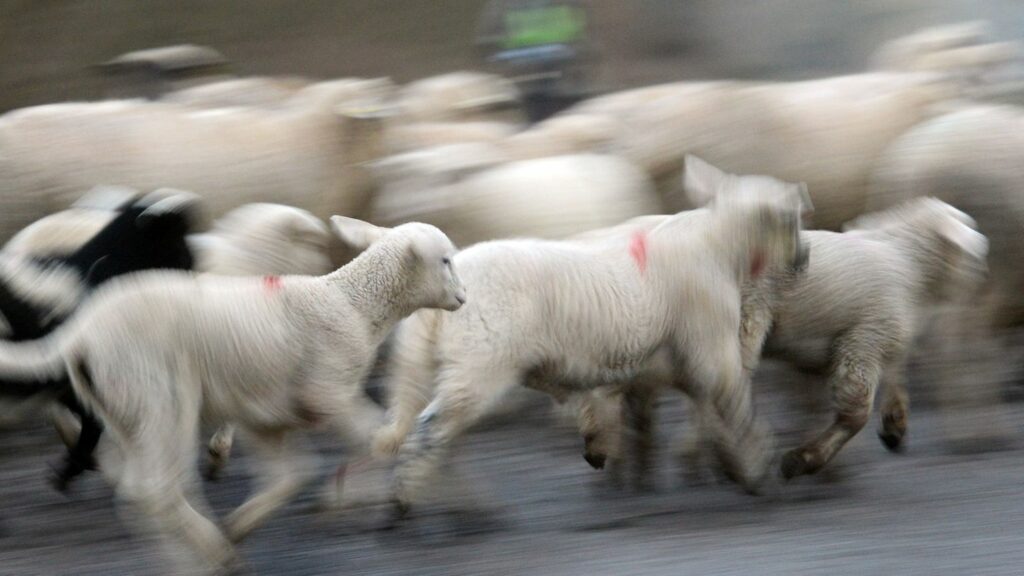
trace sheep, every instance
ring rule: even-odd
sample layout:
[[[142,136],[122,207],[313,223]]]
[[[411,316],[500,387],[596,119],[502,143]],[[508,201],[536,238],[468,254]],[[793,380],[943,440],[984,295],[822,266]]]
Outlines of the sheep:
[[[98,186],[88,192],[68,209],[47,216],[30,224],[21,230],[3,245],[3,253],[11,256],[23,258],[60,256],[72,253],[93,237],[116,216],[118,207],[122,206],[138,195],[138,191],[130,188],[105,186]]]
[[[306,211],[289,206],[256,203],[237,208],[218,220],[210,232],[190,235],[186,238],[195,261],[195,269],[209,274],[230,275],[298,274],[319,275],[327,272],[331,265],[326,251],[329,232],[321,221]],[[71,253],[110,222],[118,214],[116,210],[105,209],[138,193],[129,189],[103,186],[92,190],[68,210],[43,218],[20,232],[5,245],[3,253],[21,258],[50,258]],[[50,415],[65,443],[80,462],[90,459],[100,432],[94,430],[87,434],[88,444],[75,447],[80,433],[78,421],[69,413],[55,406]],[[229,425],[217,431],[211,442],[212,466],[208,474],[215,475],[226,461],[233,439],[233,429]],[[84,467],[66,468],[56,478],[56,486],[63,491]],[[25,413],[37,413],[39,408],[26,404]],[[65,314],[77,300],[71,299]]]
[[[322,275],[331,268],[327,252],[328,231],[322,221],[305,211],[289,206],[256,203],[237,208],[218,220],[211,232],[188,235],[187,240],[193,252],[196,270],[209,274],[224,275],[279,275],[289,274]],[[95,448],[98,432],[94,430],[87,437],[89,444],[75,447],[78,436],[77,424],[69,414],[58,412],[52,415],[65,442],[81,460]],[[225,426],[217,431],[211,440],[211,467],[207,474],[213,478],[226,462],[233,441],[233,427]],[[62,491],[83,468],[67,469],[59,476],[57,485]],[[88,224],[109,221],[110,212],[90,210],[84,220]],[[47,253],[29,253],[31,236],[22,238],[27,244],[14,247],[25,255],[42,256]],[[43,220],[53,219],[64,213],[59,213]],[[57,222],[67,224],[66,219],[57,218]],[[95,203],[87,199],[79,204]],[[60,228],[49,231],[67,232]],[[19,240],[20,233],[9,245]],[[74,236],[66,233],[57,237]]]
[[[216,218],[233,208],[248,202],[285,202],[307,210],[322,219],[334,213],[359,214],[367,204],[370,182],[360,163],[378,157],[385,109],[379,107],[390,88],[384,80],[349,79],[313,84],[298,92],[277,110],[248,107],[197,109],[165,102],[122,101],[44,105],[10,112],[0,118],[0,183],[5,191],[5,209],[0,224],[0,238],[9,238],[16,230],[49,213],[65,208],[80,191],[99,183],[115,183],[140,189],[169,186],[196,192],[207,202],[209,217]]]
[[[390,377],[389,424],[376,435],[373,448],[380,459],[398,453],[394,490],[395,511],[400,519],[421,495],[435,469],[445,460],[456,438],[506,392],[521,382],[561,400],[576,392],[615,385],[649,370],[665,370],[701,404],[711,403],[725,422],[717,439],[737,479],[753,491],[766,471],[770,440],[753,414],[749,396],[741,377],[739,341],[739,282],[765,265],[797,264],[807,256],[799,244],[798,187],[768,178],[735,177],[722,184],[729,187],[760,189],[764,197],[724,197],[710,210],[675,215],[646,234],[597,242],[523,239],[481,243],[460,252],[455,260],[473,297],[463,310],[451,316],[422,310],[398,326],[393,347]],[[430,387],[437,377],[431,400]]]
[[[554,239],[591,229],[611,225],[626,218],[657,211],[659,206],[657,198],[645,175],[623,160],[607,155],[582,154],[509,162],[500,148],[485,144],[459,144],[437,147],[390,157],[373,164],[374,173],[382,184],[370,210],[372,220],[385,225],[408,221],[424,221],[445,229],[457,245],[464,246],[486,240],[519,236]]]
[[[306,79],[294,77],[243,77],[211,82],[166,93],[160,100],[193,107],[210,108],[246,106],[255,107],[281,107],[297,93],[314,83]]]
[[[885,147],[917,122],[939,115],[950,100],[963,95],[963,87],[939,74],[875,72],[793,82],[718,81],[714,82],[684,82],[649,87],[603,96],[580,103],[552,118],[564,122],[569,116],[604,117],[604,126],[594,132],[601,152],[616,154],[640,167],[655,181],[662,200],[662,211],[671,213],[691,207],[676,178],[687,154],[695,154],[737,173],[771,174],[785,180],[806,182],[816,208],[813,227],[838,231],[843,223],[863,213],[873,166]]]
[[[780,467],[784,479],[820,471],[868,421],[878,385],[883,387],[879,436],[889,450],[899,449],[907,432],[908,396],[905,387],[905,363],[914,341],[936,307],[968,299],[976,290],[985,271],[988,243],[970,216],[935,198],[921,198],[880,213],[866,215],[848,225],[846,233],[807,231],[802,233],[813,257],[801,275],[780,269],[744,286],[742,332],[745,371],[754,372],[763,348],[765,357],[782,359],[804,371],[827,376],[835,413],[833,424],[814,439],[784,454]],[[605,418],[580,430],[587,441],[587,459],[602,462],[609,455],[596,445],[611,442],[600,434],[618,435],[620,427],[615,410],[585,406],[592,418]],[[682,453],[692,473],[701,461],[703,444],[717,417],[702,406],[695,409],[695,426]],[[626,414],[635,422],[649,423],[657,388],[648,383],[636,390]],[[621,452],[638,454],[638,480],[644,480],[651,433],[649,425],[634,430],[637,445]],[[616,403],[619,399],[587,398],[591,404]]]
[[[4,255],[0,260],[0,309],[11,331],[4,336],[10,341],[38,339],[52,330],[69,315],[86,295],[108,280],[127,273],[150,268],[191,269],[194,261],[185,236],[194,221],[195,196],[177,191],[160,190],[147,196],[125,203],[96,235],[70,254],[50,258],[44,265],[31,260]],[[58,487],[65,486],[68,479],[91,465],[91,447],[98,438],[100,426],[72,395],[62,392],[55,398],[83,421],[82,446],[70,452],[56,479]],[[33,406],[41,400],[47,405],[52,396],[33,393],[38,386],[36,382],[5,381],[4,392],[21,391],[23,395],[33,396]],[[68,446],[78,434],[68,420],[71,416],[57,411],[51,414]],[[65,387],[67,381],[60,380],[50,384],[59,389]]]
[[[1000,385],[1016,377],[1008,370],[1018,370],[1012,332],[1024,324],[1024,275],[1019,264],[1024,247],[1020,231],[1024,226],[1024,174],[1019,166],[1024,144],[1020,131],[1024,123],[1024,111],[1020,107],[973,105],[919,125],[891,144],[876,169],[875,186],[867,201],[872,209],[883,209],[917,196],[935,196],[971,215],[991,242],[990,273],[983,290],[968,304],[948,310],[938,322],[932,344],[925,350],[922,367],[934,382],[946,447],[953,451],[989,449],[1005,446],[1016,438],[1015,427],[1000,398]]]
[[[518,131],[516,126],[502,122],[477,122],[459,121],[437,122],[412,122],[393,121],[387,126],[385,147],[389,154],[399,154],[436,146],[472,142],[486,143],[499,145]]]
[[[413,222],[390,230],[337,215],[330,221],[342,240],[367,249],[349,264],[323,277],[278,276],[230,278],[158,271],[117,279],[96,292],[69,322],[43,340],[0,345],[0,374],[51,380],[68,374],[75,396],[101,418],[118,447],[122,462],[115,474],[119,494],[136,503],[170,535],[179,538],[215,567],[234,562],[233,546],[298,491],[310,473],[305,464],[310,456],[295,443],[294,433],[321,424],[333,426],[353,451],[366,446],[382,415],[360,386],[374,359],[376,349],[395,323],[421,307],[455,311],[466,301],[465,291],[451,260],[456,250],[446,236],[434,227]],[[193,488],[195,439],[201,414],[212,422],[231,422],[246,430],[257,453],[263,455],[262,488],[226,519],[224,533],[193,507],[202,499]]]
[[[510,109],[517,109],[519,102],[519,94],[513,82],[496,75],[469,71],[456,71],[411,82],[403,87],[398,94],[398,103],[403,121],[414,123],[426,122],[480,120],[503,120],[519,123],[522,119],[521,114],[514,114],[508,119]]]

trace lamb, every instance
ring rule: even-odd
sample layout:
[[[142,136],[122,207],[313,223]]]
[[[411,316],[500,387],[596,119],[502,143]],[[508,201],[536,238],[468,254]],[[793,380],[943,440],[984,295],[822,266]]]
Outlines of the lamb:
[[[744,286],[742,333],[745,371],[754,372],[763,347],[765,357],[782,359],[802,369],[828,377],[835,413],[834,422],[816,438],[784,455],[780,470],[786,479],[820,470],[868,421],[878,385],[883,385],[880,438],[889,450],[899,449],[907,431],[908,397],[905,387],[905,363],[915,338],[936,307],[967,299],[976,290],[985,270],[988,243],[971,217],[935,198],[920,198],[884,212],[867,215],[848,225],[848,232],[804,231],[803,238],[814,255],[805,273],[797,275],[780,269]],[[692,472],[701,461],[703,445],[716,418],[705,407],[695,410],[695,428],[683,452]],[[634,422],[649,423],[655,390],[651,386],[637,390],[627,413]],[[615,419],[580,430],[588,440],[588,459],[602,460],[609,455],[589,446],[609,441],[594,431],[606,427],[616,436],[620,425]],[[645,457],[650,443],[650,426],[633,431],[638,443],[629,451]],[[589,407],[594,417],[618,413]],[[641,482],[648,462],[640,460],[638,472]],[[608,402],[599,398],[590,402]]]
[[[509,162],[501,149],[491,145],[466,143],[432,148],[390,157],[375,163],[374,172],[382,184],[369,212],[374,221],[387,225],[408,221],[424,221],[445,229],[457,245],[463,246],[486,240],[519,236],[556,239],[595,228],[609,226],[630,217],[658,211],[658,200],[646,176],[635,167],[618,158],[606,155],[582,154]]]
[[[126,205],[140,193],[132,188],[101,185],[90,190],[67,209],[47,216],[36,221],[22,229],[3,245],[3,254],[21,258],[41,258],[69,255],[91,239],[116,216],[119,208]]]
[[[256,203],[237,208],[218,220],[210,232],[190,235],[186,238],[195,258],[195,269],[209,274],[226,275],[273,275],[294,274],[317,275],[326,273],[330,267],[327,249],[329,232],[323,222],[306,211],[283,205]],[[4,251],[29,256],[48,256],[47,252],[36,249],[43,247],[53,248],[55,237],[66,243],[81,233],[110,220],[113,213],[109,211],[79,208],[52,215],[30,226],[7,244]],[[87,433],[84,442],[76,441],[79,437],[78,423],[69,413],[56,409],[51,415],[76,462],[90,462],[100,432],[94,428]],[[208,474],[214,477],[226,462],[233,440],[233,427],[225,426],[216,432],[211,441],[211,467]],[[67,466],[57,477],[57,487],[63,491],[86,465]],[[92,193],[77,204],[97,206],[105,200],[99,196],[117,195],[115,191],[104,189]]]
[[[990,273],[983,289],[969,303],[947,310],[939,320],[930,346],[925,350],[923,367],[934,382],[947,448],[955,452],[1003,447],[1015,441],[1016,429],[1001,399],[1001,385],[1017,380],[1019,368],[1013,332],[1024,323],[1024,273],[1020,265],[1024,242],[1020,232],[1024,226],[1024,177],[1019,166],[1024,144],[1020,131],[1024,124],[1024,111],[1020,107],[973,105],[926,122],[907,132],[887,149],[876,170],[874,189],[868,199],[870,207],[880,210],[918,196],[935,196],[971,215],[991,242]]]
[[[330,274],[318,277],[229,278],[166,272],[139,274],[109,283],[80,308],[74,318],[44,340],[0,345],[0,372],[9,378],[28,377],[46,380],[68,375],[75,395],[102,420],[118,446],[122,463],[116,475],[118,492],[160,523],[165,534],[179,537],[215,567],[230,564],[235,556],[231,542],[239,541],[296,492],[310,474],[305,465],[309,457],[295,441],[295,432],[321,424],[332,426],[356,452],[367,444],[379,421],[380,411],[362,392],[361,383],[373,361],[376,349],[395,323],[421,307],[456,311],[467,297],[451,260],[455,250],[448,238],[433,226],[413,223],[387,230],[356,220],[334,216],[331,223],[341,239],[368,248],[352,262]],[[232,422],[246,431],[256,452],[263,456],[262,488],[227,518],[225,534],[194,508],[202,499],[194,489],[195,443],[200,414],[213,422]]]
[[[193,260],[185,236],[194,220],[195,195],[173,191],[161,190],[126,203],[94,237],[68,256],[50,258],[45,264],[7,256],[0,259],[0,309],[9,327],[7,339],[17,341],[41,338],[71,314],[76,305],[98,286],[117,276],[147,268],[191,269]],[[91,465],[91,448],[99,438],[100,426],[66,390],[68,384],[65,378],[49,383],[58,393],[56,399],[82,419],[83,430],[81,446],[71,451],[56,479],[59,488],[65,486],[68,479]],[[34,396],[32,404],[53,399],[51,395],[34,393],[39,386],[39,382],[7,380],[1,384],[6,397],[12,394]],[[78,436],[61,412],[52,415],[70,448],[72,435]]]
[[[725,196],[709,210],[676,215],[644,235],[598,242],[576,241],[509,240],[481,243],[459,253],[455,260],[474,298],[459,314],[446,316],[420,311],[398,328],[393,347],[389,424],[375,439],[375,453],[382,457],[398,450],[394,497],[400,517],[420,495],[458,436],[506,391],[521,382],[561,400],[576,392],[617,385],[650,370],[664,370],[700,404],[710,403],[726,424],[719,428],[718,443],[740,483],[754,490],[766,471],[769,438],[754,415],[743,379],[738,338],[740,282],[766,265],[793,265],[807,258],[799,242],[799,187],[768,178],[737,177],[724,184],[730,187],[760,189],[758,197]],[[420,410],[436,375],[437,381],[427,407]]]
[[[5,210],[0,223],[0,238],[4,239],[31,222],[68,206],[81,191],[100,183],[115,183],[140,189],[168,186],[192,191],[202,196],[213,219],[240,205],[252,202],[285,202],[306,210],[323,219],[334,213],[357,214],[366,207],[370,183],[360,163],[377,158],[383,130],[380,101],[389,90],[382,80],[349,79],[314,84],[300,91],[277,110],[247,107],[200,109],[164,102],[123,101],[55,104],[12,111],[0,118],[0,183],[5,191]]]
[[[509,110],[515,110],[519,103],[519,93],[512,82],[497,75],[467,71],[456,71],[411,82],[403,87],[398,96],[398,103],[403,121],[415,123],[426,122],[481,120],[497,120],[521,122],[521,114],[509,114]]]
[[[678,176],[685,154],[695,154],[736,173],[770,174],[789,181],[806,182],[816,208],[814,227],[838,231],[843,223],[863,213],[873,168],[885,147],[918,122],[939,115],[950,100],[963,95],[963,87],[939,74],[873,72],[805,81],[764,83],[743,81],[685,82],[643,88],[590,99],[553,117],[560,120],[576,115],[606,118],[600,151],[618,155],[641,168],[655,182],[662,201],[662,211],[671,213],[692,207],[679,185]]]

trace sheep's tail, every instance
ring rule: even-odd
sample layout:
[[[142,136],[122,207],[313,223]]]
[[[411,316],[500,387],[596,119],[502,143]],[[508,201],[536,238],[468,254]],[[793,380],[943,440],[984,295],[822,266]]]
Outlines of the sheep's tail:
[[[62,340],[58,335],[64,331],[58,331],[42,339],[32,341],[18,342],[0,341],[0,395],[9,396],[26,396],[49,391],[57,391],[69,385],[68,374],[64,359]]]
[[[421,310],[400,324],[393,343],[387,380],[388,398],[388,423],[378,431],[374,440],[373,453],[380,458],[396,456],[405,438],[411,430],[419,413],[426,407],[432,397],[435,380],[436,360],[435,355],[436,341],[441,322],[441,314],[435,310]]]

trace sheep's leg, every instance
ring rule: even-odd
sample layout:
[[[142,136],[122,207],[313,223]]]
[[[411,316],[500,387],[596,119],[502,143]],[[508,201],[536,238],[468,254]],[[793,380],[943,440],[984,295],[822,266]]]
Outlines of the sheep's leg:
[[[764,294],[774,289],[762,282],[744,287],[741,299],[741,320],[738,333],[745,386],[750,387],[751,378],[760,363],[763,346],[772,325],[772,303],[764,298]],[[708,442],[714,439],[715,430],[719,427],[715,407],[711,404],[692,401],[688,412],[690,424],[676,452],[676,458],[679,462],[688,483],[697,484],[703,482],[707,454],[709,450]]]
[[[734,330],[719,338],[708,337],[706,342],[709,346],[703,353],[684,355],[691,360],[690,374],[676,382],[676,386],[690,395],[699,410],[710,410],[715,416],[713,424],[709,426],[717,456],[727,476],[737,481],[749,492],[756,492],[757,487],[767,475],[773,443],[770,431],[756,418],[750,382],[744,375],[740,345]]]
[[[396,456],[403,442],[415,425],[417,417],[431,400],[435,380],[431,321],[416,317],[416,321],[410,321],[400,326],[391,349],[388,396],[387,422],[375,435],[373,450],[377,456]]]
[[[299,492],[303,486],[315,476],[315,459],[297,443],[293,442],[286,432],[252,431],[250,443],[256,457],[260,486],[255,493],[228,516],[225,522],[227,535],[232,542],[239,542]]]
[[[62,442],[68,450],[73,448],[77,442],[81,431],[81,422],[75,417],[73,409],[68,407],[62,397],[61,402],[52,404],[49,411],[49,417],[53,424]]]
[[[952,311],[943,316],[940,326],[941,351],[933,361],[938,369],[935,386],[945,442],[952,452],[969,452],[1006,447],[1014,436],[1014,427],[1000,395],[1001,386],[1011,377],[1007,372],[1014,364],[1007,361],[1009,355],[1000,337],[993,333],[993,319],[982,312],[988,307],[981,306]]]
[[[676,455],[686,480],[689,484],[701,484],[704,480],[704,474],[707,463],[705,456],[707,452],[706,443],[713,439],[713,430],[711,423],[714,419],[713,411],[709,405],[700,405],[690,400],[688,414],[689,426],[683,437]]]
[[[227,424],[217,429],[211,438],[208,444],[208,454],[207,467],[204,475],[207,480],[216,480],[225,465],[227,464],[233,444],[235,429],[233,425]]]
[[[195,468],[195,442],[197,438],[198,411],[196,407],[164,398],[147,406],[161,407],[149,420],[143,436],[128,437],[122,453],[123,458],[118,493],[135,504],[156,526],[163,535],[173,536],[187,545],[213,566],[228,567],[237,564],[239,559],[231,543],[214,523],[192,505],[192,501],[205,509]],[[177,404],[182,407],[182,414],[168,414],[166,407]]]
[[[878,435],[885,446],[891,451],[897,451],[902,448],[908,425],[909,397],[906,388],[906,378],[905,367],[902,363],[893,366],[883,374],[882,387],[882,399],[880,408],[881,424]]]
[[[815,473],[828,463],[848,441],[862,429],[869,419],[877,386],[882,374],[882,363],[875,352],[856,345],[857,336],[855,335],[837,343],[838,355],[834,362],[829,380],[835,412],[832,424],[815,439],[785,454],[781,464],[781,472],[786,479],[801,475]]]
[[[653,386],[642,384],[637,386],[633,386],[625,393],[622,404],[624,425],[624,432],[628,436],[631,449],[627,451],[632,457],[632,472],[631,479],[635,489],[646,490],[651,489],[651,469],[654,440],[654,419],[658,393]]]
[[[584,459],[593,469],[602,469],[608,464],[613,466],[622,456],[620,447],[622,416],[622,398],[620,394],[613,393],[609,394],[606,390],[591,390],[578,396],[574,399],[578,404],[575,413],[577,429],[584,440]]]
[[[393,492],[398,517],[404,516],[412,504],[422,496],[435,473],[445,462],[449,456],[453,442],[471,425],[477,421],[485,414],[489,404],[499,399],[518,382],[517,374],[509,372],[495,374],[493,368],[477,369],[458,368],[442,371],[443,381],[438,385],[436,396],[418,417],[416,427],[401,448],[395,472]]]

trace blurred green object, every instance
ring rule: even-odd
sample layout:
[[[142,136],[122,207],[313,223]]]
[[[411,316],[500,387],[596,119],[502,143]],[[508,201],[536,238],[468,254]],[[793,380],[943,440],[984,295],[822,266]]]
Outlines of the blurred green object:
[[[580,9],[570,6],[550,6],[534,8],[508,10],[504,17],[506,32],[503,44],[505,50],[549,44],[570,44],[582,40],[586,24],[584,12]]]

